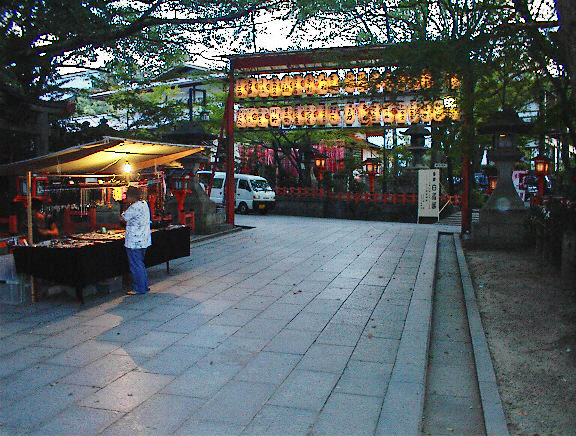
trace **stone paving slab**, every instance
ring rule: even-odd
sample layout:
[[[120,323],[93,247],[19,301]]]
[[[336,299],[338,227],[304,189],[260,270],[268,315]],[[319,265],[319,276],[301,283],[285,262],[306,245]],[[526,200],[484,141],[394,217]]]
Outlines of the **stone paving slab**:
[[[40,433],[65,433],[73,427],[83,434],[163,433],[190,434],[351,434],[396,433],[413,434],[421,414],[422,385],[415,382],[426,355],[430,286],[433,281],[435,256],[433,242],[441,226],[432,226],[290,217],[238,216],[238,222],[255,228],[194,244],[191,256],[171,263],[171,276],[166,276],[162,265],[149,270],[152,293],[144,297],[102,296],[91,299],[82,309],[74,302],[46,302],[19,308],[0,306],[0,402],[0,434],[19,427]]]

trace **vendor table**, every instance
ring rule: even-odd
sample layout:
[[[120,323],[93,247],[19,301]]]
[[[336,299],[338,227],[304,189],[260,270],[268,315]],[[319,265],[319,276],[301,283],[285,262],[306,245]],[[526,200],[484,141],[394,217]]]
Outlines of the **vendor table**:
[[[17,272],[28,274],[34,277],[51,281],[57,283],[75,287],[78,299],[83,302],[82,289],[87,285],[128,273],[129,267],[122,234],[115,237],[100,236],[96,234],[90,235],[79,235],[66,240],[53,240],[33,246],[18,246],[13,250]],[[152,229],[152,245],[146,250],[145,263],[147,267],[165,263],[168,269],[170,260],[185,257],[190,255],[190,228],[185,226],[171,226],[164,229]]]

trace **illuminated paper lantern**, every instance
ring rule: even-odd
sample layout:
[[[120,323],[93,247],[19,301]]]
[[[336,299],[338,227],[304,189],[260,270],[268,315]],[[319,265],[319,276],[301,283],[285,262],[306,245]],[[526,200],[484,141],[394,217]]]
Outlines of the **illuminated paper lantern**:
[[[362,70],[358,72],[357,77],[356,83],[357,89],[359,93],[366,93],[368,89],[368,76],[366,72]]]
[[[270,93],[270,81],[266,78],[263,77],[258,80],[258,96],[262,98],[266,98],[269,97]]]
[[[288,97],[293,95],[294,93],[295,86],[293,77],[287,74],[281,79],[281,92],[282,96]]]
[[[460,110],[458,106],[453,106],[455,107],[452,107],[447,110],[449,118],[454,121],[459,121],[461,117]]]
[[[426,70],[425,70],[421,73],[420,80],[420,85],[421,89],[429,89],[431,88],[433,84],[432,80],[432,76],[430,72]]]
[[[353,125],[356,121],[356,108],[354,103],[347,103],[344,108],[344,120],[346,125]]]
[[[258,127],[263,128],[267,128],[269,125],[269,109],[267,108],[259,108],[258,111]]]
[[[326,106],[323,104],[321,104],[316,106],[315,114],[316,120],[316,125],[323,126],[326,124]]]
[[[455,74],[451,74],[449,78],[449,89],[454,90],[459,89],[461,85],[461,83],[460,78]]]
[[[259,117],[259,113],[257,108],[247,108],[247,116],[246,120],[247,124],[247,127],[252,128],[254,128],[258,126]]]
[[[407,119],[407,106],[405,103],[399,102],[395,105],[396,112],[395,113],[394,119],[397,124],[402,124],[406,123]]]
[[[412,76],[408,78],[408,84],[407,86],[409,91],[417,91],[421,89],[420,78],[418,77],[412,77]]]
[[[247,96],[250,98],[257,98],[259,94],[258,81],[255,77],[250,77],[245,80],[245,85],[247,92]]]
[[[382,108],[380,103],[372,103],[370,106],[370,120],[371,124],[376,125],[380,125],[381,123],[381,110]]]
[[[341,123],[341,119],[340,108],[337,104],[333,104],[329,106],[328,111],[328,120],[331,126],[339,126]]]
[[[235,97],[239,99],[242,99],[247,97],[248,96],[246,86],[246,80],[244,79],[237,79],[235,83]]]
[[[294,110],[294,114],[295,124],[298,126],[302,126],[306,125],[306,107],[304,106],[296,106]]]
[[[291,106],[281,107],[281,111],[282,125],[285,127],[291,127],[294,123],[294,108]]]
[[[424,103],[420,105],[419,112],[420,121],[426,123],[428,123],[432,121],[433,115],[433,110],[432,105],[428,102],[424,102]]]
[[[403,92],[407,91],[408,80],[408,76],[404,74],[400,74],[397,79],[396,86],[397,91],[399,92]]]
[[[445,120],[446,116],[446,113],[443,100],[438,100],[433,103],[433,120],[437,122],[441,122]]]
[[[247,113],[246,109],[242,108],[237,111],[237,113],[236,124],[237,128],[246,128],[247,126]]]
[[[340,78],[338,74],[339,73],[333,72],[335,73],[330,74],[327,80],[328,82],[328,90],[331,95],[336,95],[340,93]]]
[[[306,108],[306,114],[305,112],[306,120],[306,125],[311,126],[317,125],[316,124],[316,106],[314,105],[307,105]]]
[[[391,72],[386,72],[382,81],[382,86],[384,91],[389,92],[393,92],[395,89],[395,79]]]
[[[279,107],[271,107],[269,110],[269,122],[271,127],[280,127],[282,122],[281,112],[281,108]]]
[[[394,121],[394,114],[393,110],[394,108],[393,104],[389,103],[383,103],[381,109],[382,119],[385,124],[392,124]]]
[[[420,119],[420,108],[421,104],[419,102],[415,101],[411,101],[408,107],[408,113],[410,121],[410,123],[418,123]]]
[[[369,91],[379,93],[377,92],[382,92],[382,89],[383,85],[381,75],[379,71],[374,69],[370,72],[369,81]]]
[[[366,125],[370,123],[371,121],[370,111],[370,107],[368,103],[364,102],[360,102],[357,107],[358,119],[361,125]]]
[[[310,96],[316,94],[316,80],[313,74],[311,73],[307,73],[303,80],[303,84],[305,91],[306,94]]]
[[[279,97],[282,95],[282,91],[280,81],[281,80],[277,77],[272,77],[269,81],[269,91],[270,97]]]
[[[304,78],[300,75],[295,75],[294,78],[294,95],[297,96],[301,96],[305,94],[306,92],[304,85]]]
[[[328,94],[328,81],[325,73],[320,73],[317,77],[316,84],[316,88],[318,95],[324,95]]]
[[[344,88],[345,92],[349,94],[353,94],[356,90],[356,76],[354,72],[355,71],[349,70],[350,71],[346,72],[344,83]]]

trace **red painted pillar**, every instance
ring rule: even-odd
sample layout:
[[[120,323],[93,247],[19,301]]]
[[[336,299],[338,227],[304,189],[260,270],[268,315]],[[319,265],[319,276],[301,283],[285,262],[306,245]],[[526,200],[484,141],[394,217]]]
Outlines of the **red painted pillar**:
[[[545,176],[540,174],[538,177],[538,190],[539,200],[539,204],[543,204],[543,199],[545,192]]]
[[[374,186],[375,182],[375,175],[374,173],[370,173],[369,176],[369,188],[370,194],[374,194],[375,188]]]
[[[471,232],[471,216],[470,193],[470,162],[467,156],[465,154],[462,160],[462,172],[463,184],[461,213],[461,230],[462,234]]]
[[[228,110],[226,114],[227,154],[226,155],[226,185],[225,189],[226,197],[226,209],[227,223],[233,225],[235,224],[235,202],[234,153],[234,93],[235,89],[234,66],[232,59],[230,62],[229,83],[229,89],[227,105]]]

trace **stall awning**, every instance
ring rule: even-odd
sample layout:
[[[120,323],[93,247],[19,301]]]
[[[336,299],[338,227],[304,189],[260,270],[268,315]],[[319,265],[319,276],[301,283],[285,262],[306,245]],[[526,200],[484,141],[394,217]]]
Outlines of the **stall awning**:
[[[104,137],[102,140],[70,148],[38,157],[0,166],[0,175],[23,175],[29,171],[37,174],[48,175],[122,175],[125,162],[129,163],[134,171],[146,168],[163,165],[199,152],[204,150],[204,147],[113,137]]]

